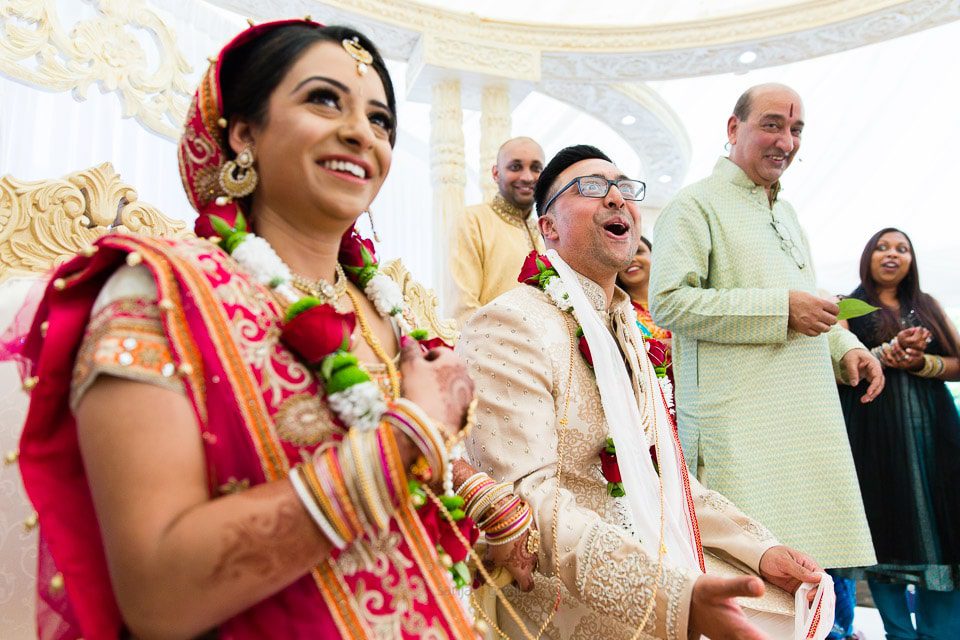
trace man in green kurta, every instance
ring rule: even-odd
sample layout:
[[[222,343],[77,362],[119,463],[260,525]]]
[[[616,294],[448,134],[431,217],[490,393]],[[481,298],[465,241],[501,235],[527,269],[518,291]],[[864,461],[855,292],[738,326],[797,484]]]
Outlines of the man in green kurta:
[[[855,385],[862,377],[872,381],[863,401],[871,401],[883,387],[881,365],[850,332],[837,325],[838,305],[817,295],[808,242],[791,205],[779,197],[780,178],[798,151],[803,124],[803,106],[797,93],[783,85],[761,85],[743,93],[728,121],[729,158],[719,158],[711,176],[685,188],[666,206],[656,224],[650,288],[651,311],[657,324],[673,332],[679,430],[688,465],[704,485],[727,496],[747,514],[765,523],[782,542],[805,550],[825,567],[863,566],[876,562],[837,394],[835,377]]]

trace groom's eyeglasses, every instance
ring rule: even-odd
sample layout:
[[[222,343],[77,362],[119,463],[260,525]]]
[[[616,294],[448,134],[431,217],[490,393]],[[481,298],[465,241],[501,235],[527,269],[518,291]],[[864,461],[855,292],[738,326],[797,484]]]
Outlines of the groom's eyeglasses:
[[[616,185],[623,199],[631,201],[642,201],[645,196],[645,183],[641,181],[628,179],[610,180],[601,176],[582,176],[573,179],[559,190],[553,197],[549,199],[541,215],[545,214],[554,201],[563,193],[573,185],[577,185],[580,195],[590,198],[602,198],[606,196],[611,186]]]

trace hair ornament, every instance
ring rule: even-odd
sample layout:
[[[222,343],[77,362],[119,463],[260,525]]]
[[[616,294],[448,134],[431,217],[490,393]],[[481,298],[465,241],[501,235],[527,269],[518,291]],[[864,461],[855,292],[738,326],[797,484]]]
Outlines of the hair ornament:
[[[369,65],[373,63],[373,56],[358,42],[360,41],[356,36],[342,40],[342,46],[346,51],[357,63],[357,71],[360,76],[365,75],[369,69]]]

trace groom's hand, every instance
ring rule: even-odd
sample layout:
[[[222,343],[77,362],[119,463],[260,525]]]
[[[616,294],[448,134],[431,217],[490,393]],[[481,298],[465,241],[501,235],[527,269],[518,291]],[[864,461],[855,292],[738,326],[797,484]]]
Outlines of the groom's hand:
[[[725,578],[703,575],[697,579],[692,592],[688,628],[688,639],[693,640],[705,636],[713,640],[770,640],[750,623],[734,599],[738,597],[758,597],[763,594],[764,588],[761,580],[754,576],[743,576],[735,578]]]
[[[802,583],[816,583],[820,581],[820,575],[824,570],[811,558],[805,554],[783,545],[779,545],[770,548],[762,556],[759,565],[760,575],[766,580],[792,594],[797,590]],[[808,597],[812,600],[816,591],[811,591]]]

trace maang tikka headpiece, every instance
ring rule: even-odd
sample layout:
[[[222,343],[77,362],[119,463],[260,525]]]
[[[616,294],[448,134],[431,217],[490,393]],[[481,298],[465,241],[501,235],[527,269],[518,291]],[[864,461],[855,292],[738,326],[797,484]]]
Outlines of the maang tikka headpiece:
[[[342,45],[346,51],[357,63],[357,71],[360,76],[365,75],[373,61],[373,56],[359,42],[358,38],[356,36],[342,40]]]

